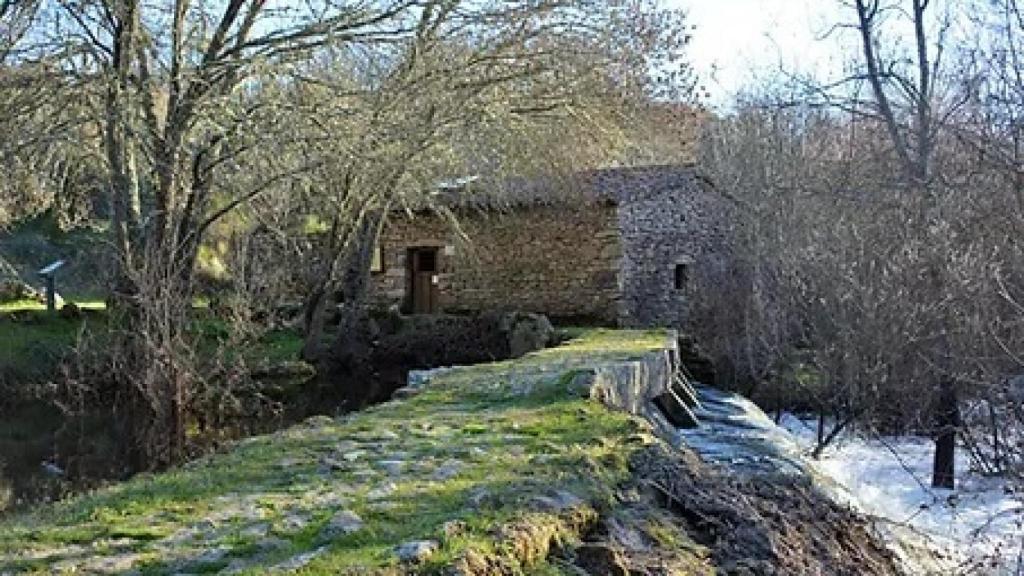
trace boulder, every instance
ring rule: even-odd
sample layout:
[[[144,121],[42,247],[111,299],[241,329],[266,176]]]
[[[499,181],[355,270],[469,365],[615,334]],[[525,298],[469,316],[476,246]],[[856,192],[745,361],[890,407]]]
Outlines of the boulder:
[[[499,322],[499,327],[507,334],[510,355],[513,359],[520,357],[530,352],[543,349],[553,341],[555,336],[555,330],[548,318],[539,314],[515,312],[507,315]]]
[[[69,320],[76,320],[82,318],[82,310],[77,305],[72,302],[67,302],[59,309],[58,314],[61,318]]]
[[[631,572],[625,559],[621,552],[604,543],[585,543],[576,548],[575,553],[577,565],[584,569],[589,574],[600,574],[612,576],[630,576]]]
[[[361,517],[354,512],[349,510],[342,510],[334,515],[328,522],[320,535],[325,539],[330,539],[351,534],[357,532],[363,528],[364,522]]]
[[[396,548],[396,554],[400,561],[408,563],[424,561],[436,552],[439,547],[439,543],[433,540],[418,540],[404,543]]]
[[[414,397],[422,392],[421,388],[410,386],[405,386],[395,391],[392,395],[392,400],[402,400]]]

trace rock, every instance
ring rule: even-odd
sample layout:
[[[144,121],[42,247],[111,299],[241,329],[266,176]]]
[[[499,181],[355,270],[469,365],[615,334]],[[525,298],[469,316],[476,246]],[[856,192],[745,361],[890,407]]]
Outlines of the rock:
[[[476,488],[469,494],[468,501],[471,507],[479,509],[487,507],[494,508],[501,506],[501,499],[488,490],[483,488]]]
[[[1024,375],[1016,375],[1007,379],[1005,387],[1006,395],[1013,401],[1020,404],[1024,404]]]
[[[397,547],[395,551],[400,561],[408,563],[417,562],[421,562],[427,559],[439,549],[439,542],[432,540],[419,540],[404,543]]]
[[[362,529],[364,525],[363,521],[355,512],[348,510],[344,510],[337,513],[331,518],[322,531],[321,535],[326,538],[331,538],[339,536],[349,535]]]
[[[367,453],[363,450],[353,450],[355,451],[348,452],[342,455],[343,459],[349,462],[354,462],[359,459]]]
[[[630,572],[622,554],[607,544],[601,543],[585,543],[575,549],[576,564],[582,568],[589,574],[599,574],[611,576],[630,576]]]
[[[596,370],[591,369],[589,370],[580,370],[574,373],[567,386],[568,392],[573,395],[584,398],[589,398],[597,378]]]
[[[527,378],[515,380],[513,380],[509,386],[511,393],[516,396],[522,396],[520,397],[528,396],[534,391],[534,382]]]
[[[352,476],[358,480],[364,482],[372,479],[378,476],[380,474],[376,471],[368,468],[362,468],[352,472]]]
[[[72,302],[67,302],[62,306],[58,312],[59,317],[68,320],[79,320],[82,316],[82,311],[77,305]]]
[[[559,512],[574,508],[578,508],[584,505],[585,501],[574,494],[564,491],[558,491],[548,495],[539,495],[531,498],[531,502],[542,510],[546,511]]]
[[[382,460],[377,462],[378,466],[386,471],[390,476],[400,476],[406,467],[406,462],[402,460]]]
[[[321,555],[327,550],[327,547],[320,547],[320,548],[294,556],[274,566],[273,569],[280,571],[296,571],[304,567]]]
[[[316,508],[335,508],[349,504],[349,499],[342,495],[342,493],[353,491],[351,486],[334,484],[331,488],[332,491],[314,495],[308,498],[308,504]]]
[[[263,538],[267,536],[271,527],[268,523],[257,523],[259,524],[254,524],[245,528],[240,531],[240,535],[248,537]]]
[[[437,376],[452,370],[452,367],[441,367],[437,368],[424,370],[410,370],[407,376],[407,386],[414,389],[421,389],[426,386],[429,382]]]
[[[433,472],[432,477],[434,480],[441,481],[447,481],[457,476],[460,472],[464,464],[461,461],[450,459],[445,462]]]
[[[513,313],[502,318],[501,325],[502,330],[507,330],[511,358],[517,358],[531,352],[543,349],[554,339],[555,332],[553,326],[546,316],[532,313]]]
[[[303,421],[303,425],[309,428],[318,428],[335,425],[335,421],[331,417],[324,415],[315,415],[317,416],[312,416]]]
[[[387,482],[373,489],[366,495],[369,500],[381,500],[391,495],[397,490],[397,486],[392,482]]]
[[[289,542],[283,539],[275,537],[269,537],[258,540],[257,547],[261,550],[267,552],[286,549],[290,546]]]
[[[392,395],[392,399],[399,400],[407,399],[415,396],[420,394],[421,390],[422,389],[410,386],[405,386],[395,391]]]
[[[286,532],[297,532],[305,529],[309,522],[309,518],[307,516],[299,514],[289,514],[282,519],[280,523],[281,529]]]
[[[88,573],[103,574],[129,574],[133,572],[134,566],[144,560],[145,556],[136,552],[129,552],[111,556],[93,559],[85,566],[81,566],[81,559],[73,560],[68,563],[63,562],[54,567],[56,573],[72,573],[80,571]]]
[[[194,568],[199,568],[208,565],[219,563],[227,556],[231,549],[222,546],[204,552],[195,558],[189,563],[189,567]]]
[[[224,569],[219,572],[220,575],[229,576],[239,574],[250,568],[250,564],[251,560],[240,558],[234,558]]]
[[[348,462],[343,462],[329,456],[326,456],[321,459],[321,467],[325,473],[336,470],[346,470],[349,466]]]
[[[338,443],[335,447],[335,451],[342,453],[350,452],[357,449],[360,445],[356,442],[351,440],[345,440]]]
[[[367,509],[372,512],[378,513],[391,511],[397,508],[398,504],[392,501],[382,500],[370,502],[367,506]]]

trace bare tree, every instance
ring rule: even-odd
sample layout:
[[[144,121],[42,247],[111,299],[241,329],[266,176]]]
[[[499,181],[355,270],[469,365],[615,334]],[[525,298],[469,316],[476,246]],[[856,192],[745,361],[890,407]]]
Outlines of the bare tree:
[[[641,32],[620,36],[657,11],[654,3],[581,0],[497,1],[397,0],[284,4],[239,0],[211,4],[180,0],[144,4],[136,0],[92,0],[70,3],[40,1],[24,20],[20,10],[3,13],[4,30],[25,30],[5,36],[17,70],[39,76],[49,62],[57,84],[73,93],[81,107],[54,107],[49,126],[66,123],[84,127],[85,140],[98,143],[107,174],[116,280],[111,301],[118,336],[110,343],[119,360],[106,374],[120,382],[150,462],[175,462],[183,455],[190,384],[196,377],[187,330],[197,253],[211,229],[242,208],[268,194],[304,191],[335,224],[310,310],[322,310],[320,294],[347,285],[349,305],[359,303],[359,279],[365,276],[367,244],[392,206],[424,199],[425,182],[469,165],[462,160],[480,152],[466,145],[495,118],[585,117],[595,112],[586,99],[586,89],[602,95],[628,91],[645,76],[645,61],[676,49],[660,37],[650,41]],[[617,41],[630,46],[618,50],[619,61],[606,57]],[[584,59],[602,74],[581,74]],[[604,84],[581,80],[601,77]]]
[[[876,0],[854,0],[851,6],[856,15],[854,29],[859,37],[861,52],[860,67],[849,80],[868,85],[870,96],[866,100],[858,99],[849,82],[840,83],[841,89],[855,97],[831,98],[842,107],[876,120],[885,127],[889,145],[901,177],[892,182],[893,193],[906,197],[905,231],[918,256],[911,263],[931,284],[912,283],[907,287],[924,291],[916,297],[934,297],[941,305],[950,281],[947,263],[951,255],[943,237],[948,220],[944,212],[944,196],[957,193],[937,169],[939,142],[953,117],[966,101],[960,95],[943,92],[944,53],[952,20],[950,13],[933,14],[936,9],[929,0],[910,0],[891,4]],[[954,483],[954,454],[959,418],[956,372],[949,337],[955,328],[949,324],[953,315],[943,311],[921,319],[927,325],[929,347],[920,352],[933,368],[935,381],[935,432],[936,448],[932,484],[952,488]],[[893,26],[909,27],[910,46],[902,46]]]

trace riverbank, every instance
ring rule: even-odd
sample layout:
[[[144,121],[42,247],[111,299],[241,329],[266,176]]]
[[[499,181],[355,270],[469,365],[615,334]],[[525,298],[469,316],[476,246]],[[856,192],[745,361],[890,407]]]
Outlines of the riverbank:
[[[59,384],[66,378],[67,362],[81,339],[102,343],[109,329],[107,314],[101,305],[81,306],[76,314],[49,314],[35,302],[0,305],[0,513],[38,503],[54,500],[131,476],[135,472],[128,457],[127,444],[117,416],[105,401],[84,401]],[[339,407],[337,387],[310,382],[310,372],[290,378],[263,378],[257,391],[263,398],[257,418],[240,416],[203,429],[194,425],[189,434],[190,450],[198,454],[220,439],[267,432],[292,424],[311,414],[323,412],[324,406]],[[245,365],[264,372],[294,363],[302,344],[301,336],[293,330],[277,329],[247,340],[241,352]],[[200,361],[212,364],[223,347],[229,331],[224,322],[202,308],[190,329]]]
[[[70,571],[89,573],[261,573],[302,569],[307,574],[463,573],[614,574],[656,567],[665,574],[761,573],[767,567],[792,573],[814,573],[830,566],[852,573],[900,573],[861,518],[827,501],[806,484],[783,479],[744,483],[700,461],[690,451],[670,449],[647,420],[594,401],[579,375],[610,365],[599,377],[620,375],[643,387],[643,358],[674,345],[666,333],[596,330],[560,346],[514,360],[438,372],[419,393],[339,418],[318,417],[275,434],[248,439],[182,468],[154,476],[145,476],[0,522],[0,573]]]

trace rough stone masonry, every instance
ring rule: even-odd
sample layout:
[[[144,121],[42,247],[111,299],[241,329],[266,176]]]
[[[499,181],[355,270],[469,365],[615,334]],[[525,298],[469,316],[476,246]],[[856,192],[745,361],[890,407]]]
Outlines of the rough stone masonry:
[[[520,182],[496,191],[465,191],[450,202],[463,234],[457,234],[449,220],[429,211],[391,215],[379,242],[379,258],[372,280],[373,300],[381,307],[399,305],[404,312],[477,312],[496,309],[514,309],[545,314],[555,319],[592,322],[627,327],[669,326],[686,328],[688,304],[697,296],[692,289],[694,275],[723,274],[728,267],[730,204],[693,166],[660,166],[654,167],[606,169],[579,173],[566,182]]]

